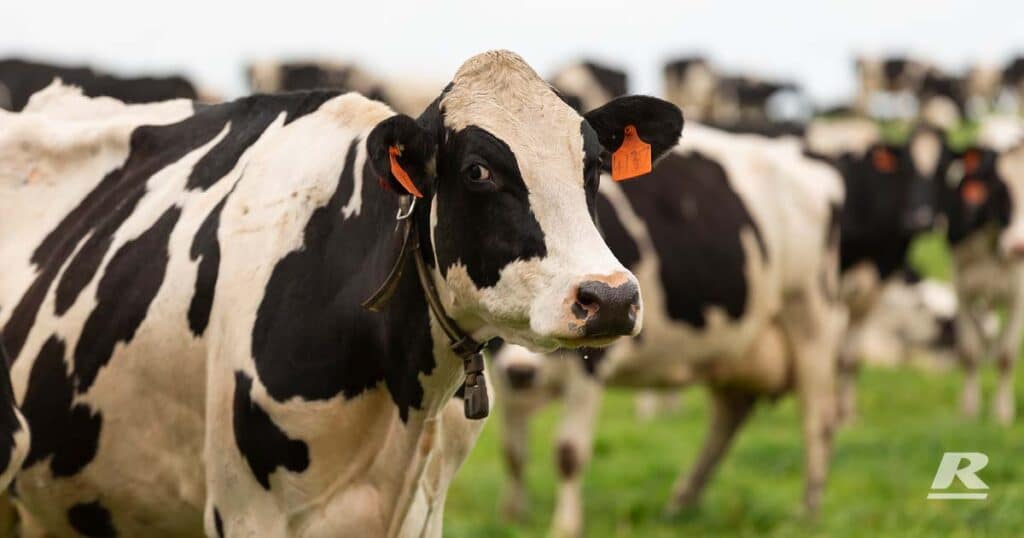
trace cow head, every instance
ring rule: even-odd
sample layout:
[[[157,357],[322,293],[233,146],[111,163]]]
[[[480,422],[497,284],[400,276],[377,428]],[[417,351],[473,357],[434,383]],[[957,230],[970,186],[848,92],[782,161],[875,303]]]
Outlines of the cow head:
[[[640,138],[650,145],[655,159],[677,143],[682,127],[682,115],[675,106],[651,97],[623,97],[581,117],[517,55],[502,50],[478,55],[465,63],[439,98],[416,120],[398,114],[377,125],[366,141],[372,165],[392,189],[418,196],[415,216],[426,258],[431,262],[446,311],[460,326],[482,341],[495,336],[536,349],[608,344],[619,336],[639,333],[641,322],[641,300],[636,278],[612,255],[595,226],[594,211],[603,153],[620,148],[626,125],[634,125]],[[392,147],[400,152],[391,164]]]
[[[847,201],[844,207],[843,222],[844,232],[854,236],[863,236],[866,240],[882,238],[910,238],[933,227],[935,198],[930,179],[919,173],[911,156],[910,147],[883,143],[873,143],[861,154],[848,154],[843,157],[842,170],[847,191]]]
[[[1024,170],[1024,145],[1001,152],[986,146],[971,146],[959,152],[948,151],[938,172],[945,180],[944,210],[947,215],[949,240],[954,244],[978,232],[986,230],[998,230],[998,243],[999,253],[1009,258],[1024,258]]]

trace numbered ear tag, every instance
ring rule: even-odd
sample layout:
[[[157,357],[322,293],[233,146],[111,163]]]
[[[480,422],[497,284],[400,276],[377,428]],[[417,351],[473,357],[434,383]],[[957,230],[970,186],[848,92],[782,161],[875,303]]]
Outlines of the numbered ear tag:
[[[389,146],[390,164],[390,171],[395,178],[407,192],[417,198],[422,198],[423,196],[414,183],[411,178],[398,163],[397,157],[401,154],[397,146]]]
[[[619,149],[612,154],[612,178],[616,181],[621,181],[649,173],[652,169],[652,157],[651,146],[640,139],[634,125],[627,125],[624,130],[624,139]]]

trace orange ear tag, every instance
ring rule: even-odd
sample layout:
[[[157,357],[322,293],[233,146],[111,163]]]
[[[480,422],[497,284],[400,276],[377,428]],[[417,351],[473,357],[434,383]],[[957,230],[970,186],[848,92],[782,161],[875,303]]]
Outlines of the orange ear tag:
[[[402,169],[397,160],[400,152],[397,146],[389,146],[390,164],[390,171],[397,181],[404,187],[407,192],[417,198],[422,198],[423,196],[407,173]]]
[[[894,173],[897,168],[896,160],[892,153],[887,149],[883,148],[876,148],[872,154],[872,162],[875,169],[883,173]]]
[[[652,157],[651,146],[640,139],[634,125],[627,125],[624,130],[625,136],[620,148],[612,154],[612,178],[616,181],[621,181],[649,173],[652,169]]]
[[[987,188],[980,180],[969,179],[965,181],[961,191],[961,196],[966,203],[971,206],[980,206],[987,198]]]

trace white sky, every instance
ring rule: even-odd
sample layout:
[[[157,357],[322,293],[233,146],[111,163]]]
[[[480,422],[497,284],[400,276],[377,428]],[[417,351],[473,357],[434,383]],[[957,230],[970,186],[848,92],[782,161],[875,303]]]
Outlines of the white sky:
[[[661,63],[673,55],[703,51],[724,68],[795,78],[826,104],[847,97],[852,90],[852,53],[896,51],[923,55],[948,68],[958,68],[970,61],[1003,62],[1009,55],[1024,51],[1024,0],[685,0],[673,2],[581,0],[517,0],[510,2],[490,0],[407,1],[391,0],[330,1],[285,0],[258,7],[256,2],[100,0],[79,3],[66,0],[10,0],[1,10],[4,21],[0,39],[0,56],[25,56],[69,62],[88,62],[127,74],[182,70],[199,82],[231,97],[244,91],[242,67],[249,58],[315,56],[357,60],[375,72],[390,76],[409,75],[446,82],[461,62],[474,53],[491,48],[507,48],[522,54],[543,76],[574,58],[591,57],[628,69],[633,92],[658,93]]]

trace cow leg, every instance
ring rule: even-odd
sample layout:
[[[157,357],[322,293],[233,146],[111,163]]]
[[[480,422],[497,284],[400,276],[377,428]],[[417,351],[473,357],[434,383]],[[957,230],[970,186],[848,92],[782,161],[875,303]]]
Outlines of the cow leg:
[[[1019,354],[1024,333],[1024,286],[1020,268],[1015,268],[1014,274],[1015,280],[1014,292],[1011,301],[1009,315],[1000,339],[998,351],[998,385],[993,407],[994,416],[997,422],[1004,425],[1009,425],[1013,423],[1015,416],[1014,374],[1014,367]]]
[[[977,418],[980,411],[980,382],[978,370],[984,350],[984,339],[980,325],[974,318],[965,306],[957,313],[955,321],[956,329],[956,344],[961,365],[964,372],[964,383],[961,400],[961,408],[964,415],[970,418]]]
[[[638,392],[634,398],[635,411],[637,418],[643,421],[650,421],[654,419],[659,415],[671,413],[678,411],[681,405],[680,392],[676,390],[646,389]]]
[[[711,393],[712,403],[712,416],[706,438],[696,462],[688,475],[680,475],[673,489],[673,493],[666,508],[667,514],[675,514],[683,509],[696,505],[708,481],[713,474],[719,462],[730,446],[735,433],[748,417],[756,402],[756,396],[746,392],[713,389]]]
[[[860,369],[860,359],[853,350],[844,345],[838,356],[837,381],[837,425],[848,424],[856,420],[857,414],[857,396],[856,385]]]
[[[506,481],[501,498],[500,511],[503,518],[510,521],[520,521],[525,518],[527,505],[527,494],[525,486],[525,470],[527,458],[528,439],[528,427],[531,411],[527,406],[520,406],[512,405],[513,391],[509,391],[508,400],[504,402],[505,408],[502,413],[502,446],[506,476]]]
[[[559,487],[551,535],[559,537],[573,537],[582,535],[583,524],[582,475],[589,462],[592,450],[595,421],[600,408],[603,387],[595,378],[587,374],[580,365],[569,376],[565,390],[565,411],[559,430],[555,456],[558,473]]]
[[[796,390],[801,405],[804,441],[806,475],[805,506],[809,514],[815,514],[820,506],[827,474],[831,450],[832,433],[836,422],[835,383],[839,336],[843,325],[841,315],[825,298],[808,288],[805,292],[788,298],[781,321],[794,358]]]

